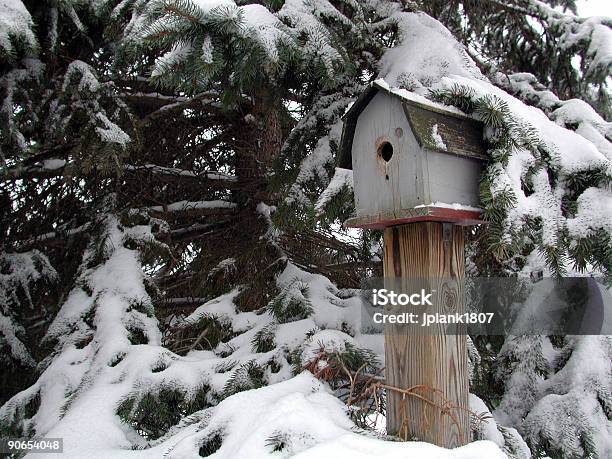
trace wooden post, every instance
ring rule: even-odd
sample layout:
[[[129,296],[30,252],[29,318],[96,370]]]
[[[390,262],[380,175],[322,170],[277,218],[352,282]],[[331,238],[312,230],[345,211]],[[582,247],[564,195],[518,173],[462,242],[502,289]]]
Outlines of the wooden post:
[[[432,334],[414,335],[401,330],[402,325],[387,325],[385,331],[386,380],[388,385],[404,389],[424,386],[414,392],[420,396],[447,407],[442,409],[414,396],[408,396],[402,401],[402,394],[388,390],[387,401],[387,430],[407,440],[413,438],[449,448],[465,445],[470,439],[468,403],[467,335]],[[462,283],[464,276],[464,240],[462,228],[449,223],[429,222],[421,222],[386,228],[384,232],[384,278],[401,278],[403,286],[416,281],[435,292],[432,298],[434,306],[427,310],[443,313],[464,312],[463,288]],[[416,312],[415,307],[411,307],[412,312]]]

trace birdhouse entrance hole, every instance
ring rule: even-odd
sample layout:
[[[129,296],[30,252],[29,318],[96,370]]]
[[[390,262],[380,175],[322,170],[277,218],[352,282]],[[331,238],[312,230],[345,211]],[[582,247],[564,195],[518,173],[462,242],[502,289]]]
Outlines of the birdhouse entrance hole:
[[[392,144],[386,141],[382,143],[381,143],[378,149],[378,153],[382,158],[385,162],[389,162],[393,155],[394,151]]]

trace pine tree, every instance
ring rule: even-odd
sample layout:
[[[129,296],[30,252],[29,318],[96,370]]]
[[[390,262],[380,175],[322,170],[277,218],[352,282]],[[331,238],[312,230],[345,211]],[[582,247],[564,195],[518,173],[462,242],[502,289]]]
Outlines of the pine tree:
[[[0,14],[0,241],[0,346],[8,361],[0,410],[0,436],[64,436],[66,448],[78,448],[77,431],[102,451],[160,446],[170,455],[173,434],[204,431],[183,453],[207,455],[219,449],[228,435],[211,420],[211,408],[241,392],[286,380],[305,368],[317,349],[346,352],[347,362],[375,364],[370,351],[360,348],[360,304],[356,289],[364,276],[380,273],[380,233],[348,233],[338,225],[353,212],[351,175],[334,167],[342,129],[342,115],[367,84],[381,76],[390,84],[455,107],[483,121],[491,158],[480,190],[488,226],[477,231],[470,250],[476,275],[527,275],[541,269],[559,277],[575,271],[610,275],[612,252],[609,223],[592,202],[610,202],[611,129],[609,95],[611,20],[576,17],[574,1],[326,1],[211,2],[200,0],[106,0],[46,2],[11,0]],[[607,337],[504,339],[474,338],[474,389],[498,419],[497,443],[508,453],[525,458],[523,436],[534,455],[606,457],[610,437],[609,364],[611,351]],[[525,112],[517,99],[542,109],[545,116],[583,140],[577,146],[602,160],[566,165],[551,145],[542,120]],[[270,450],[304,442],[289,431],[272,437]],[[545,207],[518,211],[515,203],[533,196],[556,211],[552,217]],[[585,355],[600,362],[591,372],[574,372]],[[503,182],[521,160],[520,186]],[[420,56],[430,40],[440,44],[438,56]]]

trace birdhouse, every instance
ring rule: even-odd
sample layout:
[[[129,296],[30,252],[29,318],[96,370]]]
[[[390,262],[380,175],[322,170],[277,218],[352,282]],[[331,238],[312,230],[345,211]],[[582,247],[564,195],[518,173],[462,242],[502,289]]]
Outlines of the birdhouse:
[[[394,225],[420,221],[450,222],[460,225],[480,224],[479,193],[480,174],[486,159],[486,150],[483,141],[483,125],[459,111],[430,101],[425,98],[401,89],[390,89],[383,80],[376,80],[358,99],[344,116],[344,127],[341,141],[339,167],[353,170],[356,216],[345,222],[345,226],[378,229]]]

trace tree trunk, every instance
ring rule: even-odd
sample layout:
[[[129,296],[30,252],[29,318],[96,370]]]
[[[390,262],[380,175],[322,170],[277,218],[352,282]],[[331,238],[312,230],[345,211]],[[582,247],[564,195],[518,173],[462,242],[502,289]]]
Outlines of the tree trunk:
[[[391,386],[406,389],[422,386],[413,390],[414,394],[427,399],[433,404],[412,395],[405,396],[395,391],[389,391],[387,401],[387,430],[407,440],[414,438],[448,448],[453,448],[469,442],[468,387],[467,348],[466,335],[449,335],[442,332],[443,325],[438,325],[439,330],[434,330],[432,325],[426,332],[423,327],[412,326],[408,334],[405,325],[385,325],[386,383]],[[434,292],[432,299],[433,306],[428,306],[427,313],[463,313],[464,245],[463,231],[460,227],[434,222],[423,222],[388,228],[384,231],[384,268],[385,284],[387,288],[400,284],[404,291],[414,290],[415,286]],[[412,312],[423,312],[423,306],[410,306]]]
[[[249,283],[238,300],[238,308],[244,312],[264,307],[273,296],[276,289],[275,279],[276,269],[282,267],[276,262],[280,256],[278,249],[266,236],[269,224],[258,209],[260,203],[273,205],[269,191],[269,178],[273,160],[279,153],[284,140],[279,117],[281,108],[280,101],[265,88],[261,88],[254,96],[252,110],[237,123],[235,140],[236,174],[238,181],[238,189],[234,191],[234,199],[239,205],[235,226],[232,233],[227,234],[226,240],[236,244],[238,279],[248,279]]]

